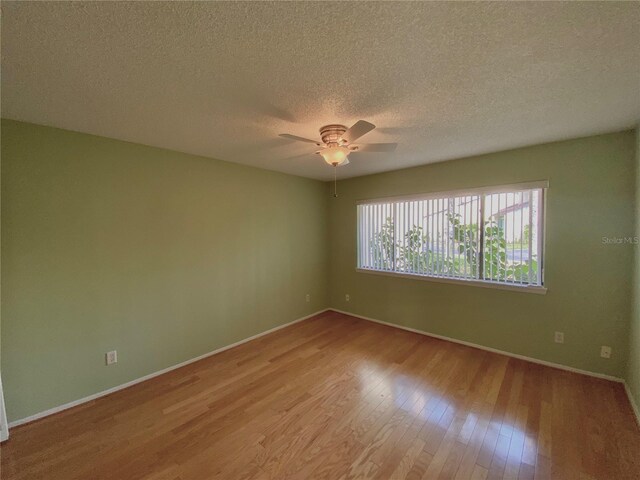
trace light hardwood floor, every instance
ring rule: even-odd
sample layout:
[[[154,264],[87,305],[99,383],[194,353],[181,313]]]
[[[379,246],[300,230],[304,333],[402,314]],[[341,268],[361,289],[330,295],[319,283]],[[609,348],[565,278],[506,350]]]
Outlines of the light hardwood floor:
[[[621,385],[534,364],[376,324],[333,312],[329,312],[146,382],[76,408],[12,430],[10,440],[1,447],[2,479],[154,479],[188,480],[223,479],[340,479],[363,478],[394,479],[640,479],[640,433]]]

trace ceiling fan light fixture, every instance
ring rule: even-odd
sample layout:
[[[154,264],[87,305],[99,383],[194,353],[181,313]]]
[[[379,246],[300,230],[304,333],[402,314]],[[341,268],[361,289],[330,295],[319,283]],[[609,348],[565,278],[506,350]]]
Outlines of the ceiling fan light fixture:
[[[338,166],[344,164],[347,160],[348,154],[352,152],[350,149],[344,146],[336,145],[332,145],[318,152],[324,159],[327,164],[334,166]]]

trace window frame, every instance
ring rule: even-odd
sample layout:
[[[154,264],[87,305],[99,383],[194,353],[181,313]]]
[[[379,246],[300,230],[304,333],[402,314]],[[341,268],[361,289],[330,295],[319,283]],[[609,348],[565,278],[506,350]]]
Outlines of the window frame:
[[[538,294],[546,294],[547,290],[545,283],[545,256],[546,234],[546,203],[549,180],[536,181],[461,189],[395,196],[356,200],[356,253],[355,257],[356,267],[356,272],[369,274],[395,277],[440,283],[472,286]],[[395,211],[394,203],[448,198],[460,196],[469,196],[478,195],[484,205],[485,195],[490,194],[510,193],[519,191],[540,189],[539,214],[537,219],[540,285],[525,285],[479,279],[469,279],[433,276],[388,270],[381,270],[366,268],[360,268],[360,228],[361,222],[359,205],[390,204]]]

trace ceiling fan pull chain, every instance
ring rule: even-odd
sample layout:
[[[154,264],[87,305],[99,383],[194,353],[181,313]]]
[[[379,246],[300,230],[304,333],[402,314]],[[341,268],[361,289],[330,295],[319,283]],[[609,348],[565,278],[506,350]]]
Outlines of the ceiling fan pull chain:
[[[335,164],[333,165],[334,169],[334,198],[336,198],[338,197],[337,190],[337,164]]]

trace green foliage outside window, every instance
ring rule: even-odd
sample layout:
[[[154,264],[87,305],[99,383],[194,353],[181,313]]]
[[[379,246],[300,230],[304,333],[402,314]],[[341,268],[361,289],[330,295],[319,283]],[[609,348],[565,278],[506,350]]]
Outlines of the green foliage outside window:
[[[480,268],[479,229],[477,224],[462,224],[460,214],[447,214],[450,227],[446,243],[454,248],[455,254],[447,255],[434,249],[422,227],[415,225],[405,232],[402,241],[394,241],[394,223],[392,217],[387,217],[379,232],[374,235],[370,242],[373,263],[377,268],[409,273],[430,273],[438,275],[480,278],[477,274]],[[526,262],[509,262],[507,258],[507,245],[504,230],[497,222],[491,220],[484,223],[483,274],[481,278],[486,280],[528,282],[530,265]],[[537,263],[534,259],[531,264],[531,282],[536,284]],[[528,240],[529,231],[527,227],[525,234]]]

